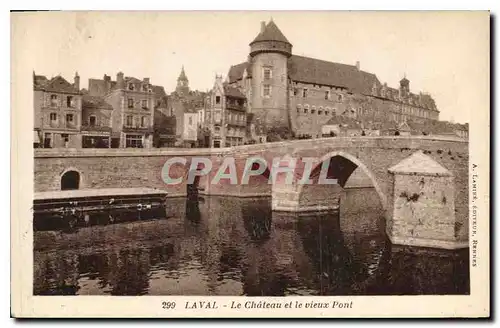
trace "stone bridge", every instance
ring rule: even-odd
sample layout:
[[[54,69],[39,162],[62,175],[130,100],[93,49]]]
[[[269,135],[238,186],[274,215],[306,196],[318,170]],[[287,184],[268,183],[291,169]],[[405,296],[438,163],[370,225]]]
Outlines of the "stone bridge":
[[[172,196],[186,196],[190,186],[187,182],[192,159],[199,156],[209,158],[212,168],[210,172],[194,180],[193,184],[204,194],[247,197],[272,196],[273,210],[298,212],[303,210],[328,209],[332,197],[324,196],[332,194],[346,185],[354,172],[360,172],[371,181],[386,212],[388,236],[397,243],[448,248],[457,248],[467,246],[468,234],[468,142],[458,138],[446,137],[415,136],[409,137],[392,137],[325,138],[310,140],[298,140],[216,149],[44,149],[35,151],[35,191],[60,190],[62,177],[68,172],[78,172],[79,188],[148,187],[166,190]],[[260,175],[250,177],[247,184],[241,183],[249,158],[262,158],[268,165],[267,170]],[[268,183],[274,174],[272,163],[278,158],[295,164],[290,183],[279,183],[288,177],[286,173],[276,174],[276,183]],[[234,158],[238,181],[235,185],[228,179],[217,180],[218,170],[228,158]],[[170,166],[169,177],[182,179],[178,184],[165,184],[163,167],[166,161],[175,157],[186,158],[186,162]],[[311,161],[310,168],[312,185],[300,183],[307,161]],[[336,180],[339,184],[327,185],[316,184],[323,167],[327,178]],[[407,164],[406,172],[399,166]]]

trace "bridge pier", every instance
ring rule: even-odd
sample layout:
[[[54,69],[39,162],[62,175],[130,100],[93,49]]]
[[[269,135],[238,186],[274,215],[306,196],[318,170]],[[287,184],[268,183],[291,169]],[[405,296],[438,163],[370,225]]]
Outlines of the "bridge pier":
[[[457,221],[455,217],[455,194],[454,177],[452,173],[428,156],[419,151],[389,169],[389,172],[392,176],[392,186],[393,191],[388,206],[386,226],[387,234],[393,244],[448,249],[455,249],[467,247],[469,242],[459,240],[457,234]]]

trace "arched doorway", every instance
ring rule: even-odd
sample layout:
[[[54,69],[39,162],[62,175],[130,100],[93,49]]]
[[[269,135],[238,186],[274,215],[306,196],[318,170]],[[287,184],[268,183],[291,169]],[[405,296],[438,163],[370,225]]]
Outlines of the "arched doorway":
[[[75,190],[79,189],[80,185],[80,176],[79,172],[71,170],[64,173],[61,177],[61,190]]]

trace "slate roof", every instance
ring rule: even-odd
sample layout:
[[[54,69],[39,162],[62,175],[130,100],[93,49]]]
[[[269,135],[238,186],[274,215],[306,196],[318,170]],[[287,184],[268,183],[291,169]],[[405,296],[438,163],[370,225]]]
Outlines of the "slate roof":
[[[425,134],[444,135],[450,134],[455,135],[457,130],[462,130],[466,129],[467,125],[455,124],[450,122],[444,121],[440,121],[430,120],[423,123],[412,121],[407,122],[411,129],[418,134],[427,133]]]
[[[361,123],[354,119],[343,115],[338,115],[329,119],[325,125],[341,125],[341,127],[348,128],[361,128]]]
[[[226,85],[224,85],[224,94],[227,96],[233,97],[235,98],[246,99],[246,96],[238,89],[237,88]]]
[[[397,164],[389,168],[389,172],[393,173],[406,174],[412,174],[414,173],[426,175],[445,176],[452,176],[451,172],[438,163],[430,157],[426,155],[421,151],[417,151],[409,157],[403,160]]]
[[[326,61],[308,57],[292,55],[289,60],[289,76],[293,81],[346,88],[353,92],[370,95],[374,84],[381,85],[375,74],[370,73],[360,70],[358,70],[356,66]],[[244,70],[250,65],[247,61],[239,64],[231,66],[228,75],[228,80],[230,84],[242,79]]]
[[[290,43],[274,22],[272,19],[265,27],[263,31],[259,33],[255,39],[250,43],[250,45],[256,42],[269,41],[277,41],[286,43],[290,44]]]
[[[188,79],[185,73],[184,66],[182,66],[181,72],[177,80],[180,81],[188,81]]]
[[[156,97],[166,97],[167,95],[163,86],[158,86],[154,85],[152,86],[153,90],[153,94],[154,93]]]
[[[108,90],[106,86],[106,81],[102,79],[89,79],[89,93],[96,95],[105,95],[111,90],[115,88],[116,82],[117,81],[110,81],[110,89]]]
[[[49,92],[63,93],[78,94],[79,90],[72,84],[59,75],[49,80],[44,76],[38,75],[34,75],[34,88],[37,90],[41,90]]]
[[[228,81],[229,83],[233,83],[243,78],[243,74],[246,68],[250,66],[248,62],[244,62],[239,64],[231,66],[228,73]]]
[[[293,81],[297,81],[314,84],[342,87],[346,88],[353,92],[365,94],[370,94],[374,83],[381,84],[375,75],[361,70],[358,70],[356,66],[326,61],[308,57],[293,55],[290,59],[289,73],[290,77]]]
[[[45,76],[39,75],[34,75],[34,87],[37,88],[42,88],[48,81],[48,80]]]
[[[82,97],[82,108],[95,109],[107,109],[111,110],[113,109],[112,105],[111,105],[106,102],[105,102],[104,98],[97,96],[93,96],[86,94]]]
[[[436,105],[434,100],[429,94],[423,93],[417,94],[411,93],[405,98],[401,98],[399,95],[399,90],[395,88],[389,87],[386,85],[375,84],[377,85],[372,85],[371,95],[381,98],[388,99],[405,103],[419,107],[424,108],[436,110]],[[383,93],[385,88],[385,94]]]

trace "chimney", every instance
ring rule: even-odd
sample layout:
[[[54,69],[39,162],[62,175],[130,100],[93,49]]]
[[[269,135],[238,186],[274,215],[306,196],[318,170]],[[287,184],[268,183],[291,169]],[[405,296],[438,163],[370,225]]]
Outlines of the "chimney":
[[[124,82],[124,73],[122,72],[118,72],[117,75],[117,88],[122,89],[126,88],[125,87]]]
[[[356,61],[356,67],[359,72],[360,69],[360,62],[358,61]]]
[[[266,22],[265,21],[261,21],[261,24],[260,33],[263,33],[265,29],[266,25]]]
[[[79,77],[78,72],[75,72],[74,81],[74,88],[78,90],[79,92],[80,88],[80,75]]]

